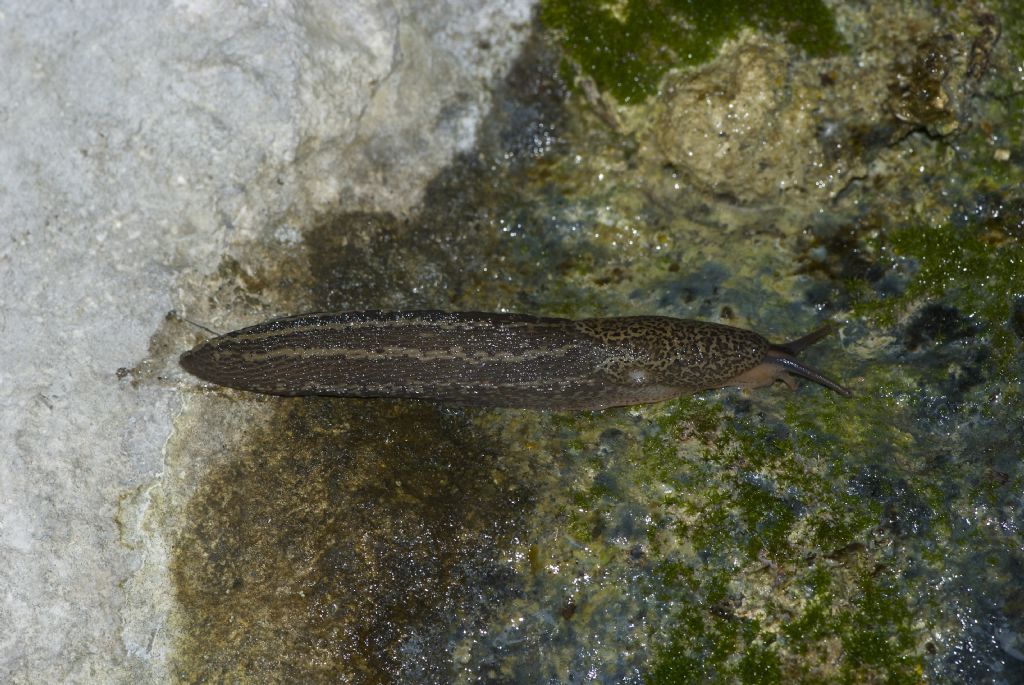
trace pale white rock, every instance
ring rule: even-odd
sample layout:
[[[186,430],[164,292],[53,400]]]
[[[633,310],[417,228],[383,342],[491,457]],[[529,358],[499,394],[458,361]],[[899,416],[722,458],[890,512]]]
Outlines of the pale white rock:
[[[124,616],[125,593],[146,591],[160,573],[135,581],[139,567],[162,563],[159,550],[144,545],[145,532],[118,518],[123,498],[143,500],[164,469],[161,454],[179,401],[173,384],[133,386],[115,373],[146,358],[148,341],[166,312],[178,303],[176,289],[184,274],[207,273],[227,250],[308,218],[328,206],[406,212],[419,201],[425,182],[460,150],[473,146],[476,124],[489,108],[488,87],[506,71],[528,29],[529,0],[420,3],[409,0],[222,2],[203,0],[69,3],[14,0],[0,8],[0,361],[0,683],[160,681],[166,674],[160,627]]]

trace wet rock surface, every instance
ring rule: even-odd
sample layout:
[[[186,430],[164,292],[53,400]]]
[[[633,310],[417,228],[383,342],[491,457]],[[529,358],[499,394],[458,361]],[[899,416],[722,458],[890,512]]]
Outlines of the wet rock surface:
[[[667,76],[659,95],[626,108],[576,81],[553,34],[541,32],[507,82],[477,148],[433,181],[417,214],[406,216],[339,211],[307,227],[293,249],[263,244],[196,290],[223,294],[218,301],[190,300],[190,307],[211,314],[224,302],[245,322],[294,308],[427,307],[506,310],[569,316],[660,314],[711,319],[759,330],[774,340],[793,339],[831,317],[841,330],[806,357],[854,387],[850,401],[809,386],[745,394],[727,390],[645,407],[575,413],[439,410],[409,403],[290,401],[289,408],[218,391],[196,396],[167,456],[174,466],[220,454],[161,511],[172,520],[182,637],[173,656],[185,673],[244,673],[273,679],[320,672],[363,682],[921,682],[998,682],[1018,676],[1024,620],[1016,580],[1021,566],[1021,338],[1017,324],[1022,283],[1019,116],[1024,89],[1011,67],[1023,55],[1020,18],[1004,7],[995,12],[1003,38],[987,42],[987,13],[913,5],[837,7],[835,22],[851,53],[815,56],[793,51],[771,31],[743,30],[701,67]],[[230,450],[196,447],[210,438],[208,417],[246,405],[266,426],[235,418]],[[258,616],[264,603],[280,610],[249,632],[233,629],[233,615]],[[241,574],[238,615],[214,588],[231,588]],[[306,582],[313,588],[308,598],[273,595]],[[687,107],[706,111],[687,132]],[[895,74],[930,74],[910,87]],[[408,587],[421,587],[435,600],[409,596]],[[333,645],[332,659],[317,661],[323,644]],[[735,148],[720,141],[721,130],[740,140]],[[249,500],[260,516],[238,516]],[[305,479],[303,463],[326,475]],[[680,149],[696,150],[685,170]]]

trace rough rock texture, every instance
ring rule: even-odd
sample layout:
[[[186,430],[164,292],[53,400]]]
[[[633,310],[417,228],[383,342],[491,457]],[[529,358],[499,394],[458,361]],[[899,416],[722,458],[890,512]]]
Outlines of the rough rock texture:
[[[830,59],[808,60],[784,40],[748,31],[726,43],[717,57],[702,68],[670,74],[651,108],[630,116],[640,130],[643,156],[657,163],[668,165],[701,190],[748,205],[771,204],[803,196],[820,203],[836,197],[856,179],[865,178],[882,150],[918,129],[937,137],[953,134],[966,125],[970,101],[1000,31],[993,15],[977,11],[970,32],[952,33],[937,25],[935,17],[919,11],[903,23],[888,26],[881,10],[869,18],[880,48],[872,51],[853,51]]]
[[[402,211],[416,203],[425,181],[457,151],[473,145],[475,124],[488,107],[487,85],[514,57],[529,17],[530,2],[343,2],[218,3],[186,2],[96,3],[70,10],[61,2],[21,3],[0,10],[0,326],[0,623],[0,680],[7,682],[159,680],[163,657],[143,631],[123,638],[122,590],[140,563],[131,533],[114,524],[120,499],[162,472],[161,452],[177,402],[171,387],[135,386],[117,370],[138,364],[159,321],[176,303],[175,284],[185,274],[209,271],[226,248],[307,218],[327,204]]]
[[[668,85],[665,94],[666,104],[651,132],[652,144],[668,162],[684,170],[688,176],[709,190],[746,200],[773,197],[788,188],[808,186],[808,174],[815,167],[801,148],[813,143],[815,121],[790,88],[786,47],[748,36],[746,40],[728,45],[719,58],[695,74],[687,74]],[[765,170],[772,167],[773,174],[764,174]]]

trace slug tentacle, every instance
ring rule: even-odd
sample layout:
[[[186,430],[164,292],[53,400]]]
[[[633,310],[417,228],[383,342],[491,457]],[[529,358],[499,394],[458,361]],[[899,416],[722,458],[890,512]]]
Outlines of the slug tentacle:
[[[795,356],[805,349],[831,334],[835,329],[834,325],[829,323],[799,338],[783,344],[771,346],[776,350],[781,351],[791,356]]]
[[[784,382],[791,390],[796,387],[791,375],[795,375],[808,379],[832,390],[845,397],[853,396],[850,390],[811,367],[799,361],[796,357],[798,353],[829,335],[835,328],[829,324],[795,340],[782,344],[770,344],[761,363],[747,371],[736,379],[736,384],[742,387],[759,387],[770,384],[777,380]]]
[[[755,332],[713,323],[652,316],[574,320],[499,313],[422,311],[361,311],[311,314],[277,319],[210,339],[182,355],[180,363],[191,374],[220,385],[273,395],[316,395],[426,399],[464,406],[494,406],[545,409],[595,409],[659,401],[699,391],[730,386],[759,387],[781,379],[793,388],[791,373],[812,380],[848,397],[849,390],[796,360],[796,354],[829,333],[828,327],[783,345],[773,345]]]
[[[770,347],[766,357],[767,362],[783,369],[787,372],[797,375],[817,383],[834,391],[845,397],[852,397],[852,391],[814,369],[800,362],[795,358],[799,353],[835,331],[835,326],[830,323],[814,331],[795,340],[779,345],[774,345]]]
[[[847,388],[787,354],[770,350],[766,356],[765,364],[778,368],[778,378],[795,390],[792,380],[787,374],[794,374],[817,383],[832,390],[845,397],[852,397],[852,392]]]

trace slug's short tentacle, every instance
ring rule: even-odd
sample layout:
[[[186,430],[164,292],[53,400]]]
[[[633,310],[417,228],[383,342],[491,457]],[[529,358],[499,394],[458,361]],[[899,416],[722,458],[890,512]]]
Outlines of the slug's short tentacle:
[[[784,352],[791,356],[795,356],[805,349],[811,346],[832,333],[835,329],[834,324],[828,323],[820,328],[795,340],[779,345],[772,345],[773,349]]]

